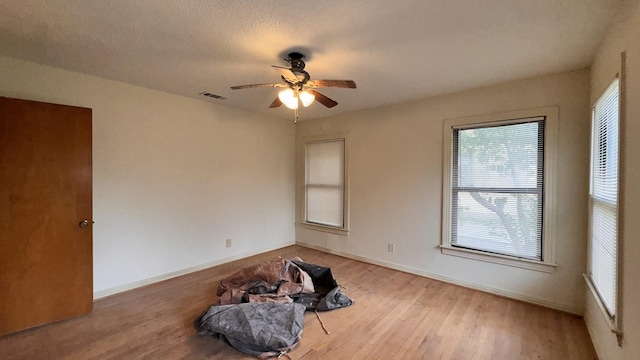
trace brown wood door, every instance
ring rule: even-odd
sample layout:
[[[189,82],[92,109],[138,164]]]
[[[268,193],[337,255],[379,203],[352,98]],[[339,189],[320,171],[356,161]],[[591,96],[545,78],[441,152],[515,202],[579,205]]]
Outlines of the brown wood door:
[[[91,312],[93,303],[92,245],[92,198],[91,109],[12,99],[0,97],[0,335]],[[80,222],[86,219],[89,224],[81,228]]]

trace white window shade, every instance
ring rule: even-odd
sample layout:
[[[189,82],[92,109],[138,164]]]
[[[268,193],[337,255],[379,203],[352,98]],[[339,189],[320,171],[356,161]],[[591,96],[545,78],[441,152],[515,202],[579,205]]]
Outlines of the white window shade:
[[[335,139],[326,141],[307,143],[306,148],[306,172],[305,195],[306,210],[305,214],[307,223],[317,224],[340,228],[344,228],[345,160],[345,139]]]
[[[615,316],[617,292],[616,286],[617,278],[618,202],[618,125],[619,121],[618,116],[619,87],[617,79],[596,103],[593,112],[592,146],[591,153],[590,224],[590,278],[602,302],[611,316]]]

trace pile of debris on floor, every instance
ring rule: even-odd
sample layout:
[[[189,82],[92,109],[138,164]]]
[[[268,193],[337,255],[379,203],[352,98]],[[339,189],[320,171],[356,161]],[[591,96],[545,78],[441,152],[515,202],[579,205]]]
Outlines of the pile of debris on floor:
[[[203,312],[193,323],[199,335],[213,335],[228,342],[232,346],[238,350],[262,359],[282,357],[298,345],[302,333],[305,310],[326,311],[353,305],[353,301],[341,291],[329,267],[307,263],[298,258],[292,259],[278,259],[242,269],[220,282],[217,293],[220,301]]]

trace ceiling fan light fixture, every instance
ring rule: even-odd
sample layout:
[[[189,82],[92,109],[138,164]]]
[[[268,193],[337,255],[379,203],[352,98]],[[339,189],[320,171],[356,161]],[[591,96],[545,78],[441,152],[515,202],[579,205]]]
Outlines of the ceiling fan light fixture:
[[[282,91],[278,94],[278,97],[283,104],[290,109],[297,109],[298,107],[298,99],[293,89],[289,88]]]
[[[305,91],[300,92],[299,97],[304,107],[308,107],[310,105],[314,102],[315,98],[314,94],[311,93],[305,90]]]
[[[279,88],[284,90],[279,92],[277,97],[269,106],[269,108],[277,108],[283,105],[290,109],[295,110],[296,117],[301,102],[305,108],[309,106],[316,100],[322,105],[327,108],[333,108],[339,103],[328,97],[315,88],[341,88],[356,89],[356,83],[352,80],[339,80],[317,79],[311,80],[309,73],[305,71],[305,64],[302,59],[304,55],[297,52],[291,52],[286,60],[290,64],[289,68],[281,66],[272,65],[272,69],[278,72],[283,83],[263,83],[231,86],[232,90],[256,88]]]

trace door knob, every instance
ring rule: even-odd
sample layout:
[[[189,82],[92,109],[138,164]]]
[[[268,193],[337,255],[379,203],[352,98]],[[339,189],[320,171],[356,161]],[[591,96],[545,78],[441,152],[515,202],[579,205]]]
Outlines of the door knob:
[[[89,221],[86,219],[82,220],[79,224],[80,229],[81,228],[85,228],[89,225]]]

